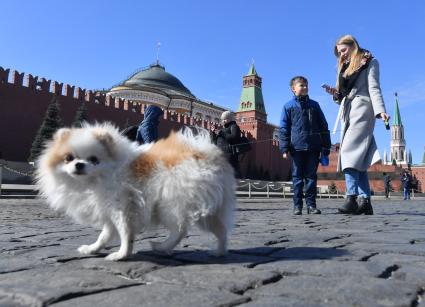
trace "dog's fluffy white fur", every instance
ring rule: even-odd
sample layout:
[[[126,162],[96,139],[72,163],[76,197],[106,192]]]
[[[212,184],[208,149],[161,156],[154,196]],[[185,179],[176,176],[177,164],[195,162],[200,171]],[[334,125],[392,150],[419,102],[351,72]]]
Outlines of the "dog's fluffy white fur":
[[[227,237],[232,227],[235,202],[235,182],[232,168],[218,147],[211,143],[208,131],[201,130],[195,135],[189,128],[172,134],[167,138],[154,143],[138,146],[125,138],[112,123],[85,125],[81,128],[63,128],[57,131],[52,140],[47,145],[36,164],[37,168],[36,176],[41,194],[45,196],[50,206],[55,209],[66,213],[80,223],[103,228],[96,242],[90,245],[83,245],[78,249],[81,254],[92,254],[101,250],[118,233],[121,242],[119,250],[108,255],[107,260],[121,260],[132,254],[134,236],[148,226],[161,224],[171,232],[164,242],[151,242],[152,248],[157,251],[170,253],[186,234],[191,224],[196,224],[202,229],[213,233],[219,242],[214,254],[223,255],[227,250]]]

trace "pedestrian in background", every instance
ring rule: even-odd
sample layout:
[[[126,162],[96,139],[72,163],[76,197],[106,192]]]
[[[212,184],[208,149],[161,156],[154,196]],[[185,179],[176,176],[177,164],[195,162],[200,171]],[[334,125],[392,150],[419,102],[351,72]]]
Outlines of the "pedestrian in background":
[[[402,175],[400,180],[403,188],[403,194],[404,200],[410,200],[410,195],[411,183],[412,179],[409,173],[405,170]]]
[[[389,193],[391,188],[390,183],[391,183],[391,179],[389,175],[384,172],[383,174],[384,176],[384,183],[385,197],[388,198],[389,198]]]
[[[230,111],[224,111],[221,116],[221,121],[223,128],[219,130],[216,129],[212,131],[214,133],[213,137],[217,146],[224,152],[229,162],[232,166],[234,170],[236,178],[240,178],[240,169],[238,157],[238,153],[236,149],[236,144],[239,144],[241,139],[241,131],[235,120],[234,114]]]
[[[144,112],[144,119],[140,124],[138,128],[136,136],[136,140],[141,144],[154,142],[158,140],[158,130],[160,119],[164,112],[160,107],[153,105],[149,105]]]

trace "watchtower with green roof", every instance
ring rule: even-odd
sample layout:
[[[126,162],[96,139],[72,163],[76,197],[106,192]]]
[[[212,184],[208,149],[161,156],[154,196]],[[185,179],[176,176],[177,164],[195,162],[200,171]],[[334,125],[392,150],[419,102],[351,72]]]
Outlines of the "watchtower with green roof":
[[[265,140],[272,140],[275,127],[267,123],[267,117],[262,92],[262,79],[258,74],[255,68],[254,63],[250,67],[248,74],[243,76],[243,86],[238,109],[236,113],[236,119],[237,123],[242,130],[250,133],[253,139],[262,141],[264,145]],[[255,162],[259,165],[266,163],[259,160]],[[263,152],[261,153],[265,155],[267,153]],[[255,159],[260,159],[260,157],[256,157]]]
[[[247,75],[243,76],[243,87],[237,112],[250,112],[246,114],[242,118],[259,120],[267,123],[267,115],[265,109],[263,97],[262,92],[262,79],[257,73],[254,64],[252,64]]]
[[[393,120],[391,130],[391,161],[395,160],[397,164],[409,164],[410,160],[407,154],[406,149],[406,144],[404,136],[404,129],[401,118],[398,102],[398,95],[399,94],[395,93],[395,104]]]

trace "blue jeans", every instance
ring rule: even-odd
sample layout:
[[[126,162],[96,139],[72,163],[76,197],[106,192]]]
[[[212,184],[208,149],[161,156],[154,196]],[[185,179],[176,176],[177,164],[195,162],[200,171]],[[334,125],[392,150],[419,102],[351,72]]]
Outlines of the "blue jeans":
[[[410,189],[405,187],[403,188],[404,200],[405,200],[409,199],[410,201]]]
[[[343,171],[345,176],[346,190],[346,196],[354,195],[358,196],[357,195],[361,198],[370,198],[371,193],[369,184],[367,171],[359,171],[353,168],[348,168]]]
[[[303,189],[305,183],[305,195],[306,203],[307,207],[316,207],[317,181],[317,171],[319,160],[320,152],[316,151],[295,151],[291,153],[292,159],[292,172],[293,190],[294,194],[293,197],[294,207],[301,208],[303,207]]]

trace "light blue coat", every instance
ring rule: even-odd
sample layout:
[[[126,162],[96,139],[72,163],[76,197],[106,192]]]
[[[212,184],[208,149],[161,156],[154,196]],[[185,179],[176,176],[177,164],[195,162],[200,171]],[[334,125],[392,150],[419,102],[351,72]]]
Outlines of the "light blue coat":
[[[361,71],[351,91],[342,101],[343,107],[341,118],[342,125],[340,147],[337,171],[342,171],[347,168],[353,168],[360,171],[366,171],[370,165],[376,162],[380,159],[373,133],[377,116],[381,113],[386,111],[384,102],[381,91],[379,79],[379,64],[376,59],[372,59],[367,69]]]

